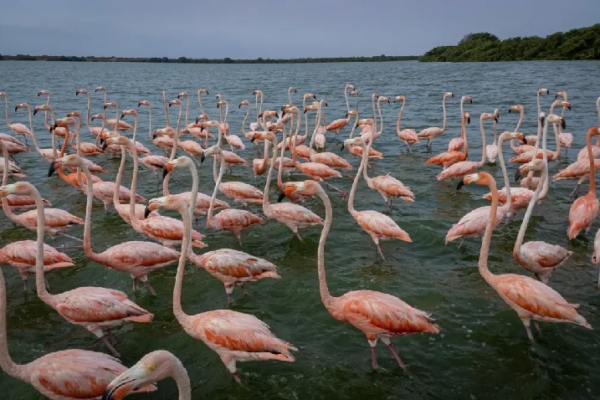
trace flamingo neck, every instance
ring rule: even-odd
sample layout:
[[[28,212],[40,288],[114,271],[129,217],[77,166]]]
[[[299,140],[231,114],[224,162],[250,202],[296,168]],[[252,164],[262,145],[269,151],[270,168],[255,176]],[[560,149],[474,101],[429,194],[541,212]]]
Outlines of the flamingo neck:
[[[9,159],[8,150],[1,140],[0,142],[0,147],[1,147],[4,160],[4,168],[2,180],[2,187],[8,184]],[[6,197],[2,197],[1,202],[2,200],[2,207],[7,217],[15,224],[19,224],[19,220],[18,216],[14,214],[8,204]]]
[[[247,111],[244,118],[242,123],[241,130],[242,134],[245,136],[247,132],[245,129],[245,124],[250,112],[250,108],[248,105],[247,110]]]
[[[167,103],[166,98],[166,91],[163,90],[162,92],[163,96],[163,104],[166,120],[166,126],[169,127],[170,127],[169,115]]]
[[[484,279],[494,288],[494,276],[488,268],[488,258],[492,235],[495,225],[496,217],[498,206],[498,193],[495,181],[494,182],[492,177],[488,185],[492,195],[492,200],[488,222],[481,245],[478,267],[480,273]]]
[[[202,114],[206,114],[205,113],[202,102],[201,98],[201,94],[200,89],[197,93],[199,105],[201,110]]]
[[[87,93],[87,102],[86,121],[86,125],[91,134],[91,132],[92,132],[90,124],[91,106],[91,98],[89,93]]]
[[[115,189],[113,192],[113,202],[115,207],[120,205],[120,201],[119,190],[116,190],[121,187],[122,178],[125,166],[126,154],[125,146],[120,146],[121,152],[121,159],[119,168],[118,173],[115,180]]]
[[[347,108],[348,113],[350,110],[349,102],[348,97],[348,87],[346,86],[344,90],[344,95]]]
[[[405,100],[402,100],[402,103],[401,108],[399,112],[396,127],[397,133],[399,134],[401,130],[400,127],[401,127],[401,123],[403,112],[405,105]]]
[[[323,201],[325,208],[325,219],[318,246],[318,268],[319,290],[321,299],[328,311],[332,314],[334,313],[334,308],[335,298],[332,297],[330,293],[327,285],[325,267],[325,245],[332,223],[333,215],[332,206],[329,198],[323,189],[319,187],[318,197]]]
[[[129,142],[129,147],[133,160],[133,174],[130,191],[130,220],[133,227],[135,223],[138,223],[137,214],[136,216],[135,209],[136,195],[137,183],[138,171],[139,167],[137,151],[136,146],[130,143]],[[115,191],[120,192],[120,186],[116,186]]]
[[[219,175],[215,181],[215,187],[212,194],[208,212],[207,213],[206,222],[208,228],[212,228],[212,215],[214,210],[214,206],[216,199],[218,189],[225,172],[226,164],[223,153],[219,156],[221,160],[220,163]],[[214,157],[213,169],[216,170],[217,157]]]
[[[518,122],[516,127],[515,128],[515,132],[518,132],[521,124],[523,120],[524,116],[524,110],[521,106],[520,113],[520,114]]]
[[[171,161],[175,159],[176,154],[179,144],[179,135],[180,123],[182,115],[182,106],[180,105],[176,127],[175,132],[173,138],[173,146],[171,151],[170,160]]]
[[[179,200],[178,210],[181,214],[184,226],[184,230],[183,234],[181,252],[176,274],[175,285],[173,293],[173,312],[180,325],[185,326],[190,317],[183,311],[181,303],[181,297],[183,282],[185,267],[188,254],[190,250],[190,245],[191,231],[189,209],[186,208],[182,200]],[[193,200],[190,195],[190,204],[196,204],[191,202]]]
[[[5,105],[6,119],[6,123],[9,129],[11,129],[11,126],[9,118],[8,103],[8,101],[7,96],[4,96],[5,100]]]
[[[484,122],[483,114],[481,118],[480,116],[480,129],[482,141],[482,154],[481,158],[480,165],[483,165],[485,162],[485,158],[486,154],[485,150],[486,146],[486,138],[484,125],[483,120]]]
[[[461,137],[463,140],[464,146],[463,151],[465,155],[465,160],[468,155],[469,150],[468,149],[468,141],[466,133],[466,128],[467,130],[466,123],[466,118],[462,117],[461,132]]]
[[[85,164],[80,160],[80,166],[86,178],[86,194],[87,198],[86,203],[86,211],[84,225],[83,246],[85,255],[92,260],[101,263],[105,261],[101,255],[94,252],[91,243],[91,217],[93,202],[93,182],[91,173]],[[42,280],[41,285],[44,290],[46,289],[44,283]],[[39,295],[40,288],[38,284],[38,293]]]
[[[48,128],[49,130],[50,126],[48,120],[48,111],[44,111],[44,124],[47,130]],[[46,105],[50,106],[49,105],[50,99],[50,94],[48,94],[47,97]]]
[[[149,138],[151,142],[153,138],[152,129],[152,113],[150,104],[148,104],[149,116]]]
[[[443,108],[443,119],[442,134],[446,129],[447,125],[447,121],[446,104],[446,95],[445,97],[444,95],[442,104]]]
[[[277,152],[277,140],[276,136],[272,139],[273,155],[271,160],[263,194],[263,211],[266,215],[269,208],[270,208],[269,199],[269,194],[270,182],[272,174],[276,160]],[[265,139],[265,152],[268,152],[267,141]],[[284,137],[285,135],[285,128],[284,130]]]
[[[595,196],[596,192],[595,169],[594,161],[591,142],[591,132],[586,133],[586,144],[587,148],[590,167],[590,178],[589,191],[588,193]]]
[[[352,185],[348,200],[348,209],[351,215],[355,215],[356,211],[354,207],[354,199],[360,177],[361,173],[362,174],[368,159],[369,146],[362,145],[363,153],[360,165]]]
[[[507,197],[507,201],[506,205],[509,211],[512,205],[512,196],[509,179],[502,151],[502,145],[505,139],[501,136],[498,143],[498,157],[503,175],[505,188]]]
[[[280,157],[278,166],[277,183],[279,189],[283,191],[282,173],[283,175],[283,160],[285,152],[285,147],[286,137],[285,128],[282,137]],[[293,113],[290,123],[290,140],[295,141],[295,137],[291,135],[291,131],[293,124],[294,117],[295,117]],[[272,150],[275,152],[277,149]]]
[[[180,360],[176,359],[172,365],[173,371],[171,377],[174,379],[178,389],[178,400],[191,400],[191,384],[189,376],[186,369],[183,365]]]

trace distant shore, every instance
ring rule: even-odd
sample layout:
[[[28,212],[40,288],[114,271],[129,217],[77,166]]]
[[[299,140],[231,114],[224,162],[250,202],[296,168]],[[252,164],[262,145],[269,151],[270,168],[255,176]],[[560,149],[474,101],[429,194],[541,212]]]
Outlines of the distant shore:
[[[317,58],[274,59],[267,58],[247,59],[240,59],[224,58],[220,59],[194,58],[181,57],[177,58],[157,57],[99,57],[89,56],[85,57],[71,56],[28,55],[19,54],[17,55],[0,55],[0,61],[62,61],[85,62],[129,62],[152,63],[178,63],[201,64],[272,64],[295,63],[326,63],[349,62],[373,62],[396,61],[414,61],[418,60],[420,56],[388,56],[384,55],[368,57],[339,57]]]

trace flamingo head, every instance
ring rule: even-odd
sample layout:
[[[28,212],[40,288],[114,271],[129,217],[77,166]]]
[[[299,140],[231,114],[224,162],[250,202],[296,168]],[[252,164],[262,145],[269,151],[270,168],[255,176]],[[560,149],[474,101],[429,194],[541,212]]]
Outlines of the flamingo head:
[[[194,166],[194,164],[190,158],[191,157],[185,156],[181,156],[177,158],[169,161],[168,161],[163,169],[163,178],[170,172],[174,169],[177,168]]]
[[[95,114],[91,116],[91,118],[92,122],[93,120],[98,119],[102,120],[104,119],[104,115],[102,114]]]
[[[495,114],[491,113],[482,113],[480,117],[480,118],[482,121],[488,119],[492,119],[497,122],[498,118]]]
[[[76,90],[76,96],[80,94],[83,94],[88,95],[88,91],[85,89],[80,89]],[[38,96],[41,94],[47,94],[45,93],[41,93],[44,91],[40,91],[38,94]]]
[[[70,154],[57,159],[51,162],[48,173],[48,177],[52,176],[58,167],[62,165],[73,166],[79,166],[83,165],[81,158],[75,154]]]
[[[290,114],[294,114],[299,115],[297,114],[301,112],[300,111],[297,106],[293,106],[289,107],[285,107],[283,110],[283,114],[281,115]]]
[[[217,103],[217,108],[221,108],[220,107],[227,104],[227,101],[225,100],[221,100],[219,96],[219,100],[220,99]]]
[[[184,97],[189,98],[189,94],[186,92],[182,92],[177,95],[178,100],[179,98]]]
[[[241,106],[249,106],[249,104],[248,100],[242,100],[244,101],[240,102],[238,108],[241,108]]]
[[[34,112],[33,115],[35,115],[38,113],[36,112],[45,111],[51,111],[51,109],[49,105],[45,104],[41,105],[34,108]]]
[[[102,148],[103,152],[108,146],[113,145],[117,145],[122,146],[131,147],[132,145],[131,141],[126,137],[125,136],[115,135],[117,136],[113,136],[106,138]]]
[[[499,142],[500,141],[502,141],[516,139],[521,140],[522,145],[523,144],[527,144],[527,141],[523,134],[519,132],[515,132],[505,131],[500,136]]]
[[[306,181],[294,182],[287,182],[283,184],[283,188],[278,198],[278,202],[282,201],[284,197],[290,197],[294,195],[300,195],[306,197],[310,197],[315,196],[322,195],[324,192],[320,184],[313,180],[304,180]]]
[[[545,118],[546,122],[560,125],[561,128],[564,129],[566,128],[566,123],[564,119],[559,116],[555,114],[550,114],[546,117]]]
[[[81,118],[81,114],[77,111],[72,111],[74,112],[70,112],[65,116],[70,117],[76,117]]]
[[[150,104],[148,100],[143,100],[139,102],[138,103],[138,107],[143,106],[141,105],[150,107]]]
[[[147,391],[152,391],[156,389],[153,383],[175,375],[175,369],[182,370],[184,368],[180,361],[170,352],[163,350],[157,350],[146,355],[132,367],[115,378],[106,388],[101,400],[116,400],[124,398],[129,393],[143,388]]]
[[[457,186],[458,191],[462,186],[473,183],[481,185],[488,186],[493,182],[495,183],[494,179],[489,173],[485,172],[480,172],[478,173],[470,174],[463,177],[459,182]]]
[[[451,92],[447,92],[444,94],[444,98],[450,97],[454,97],[453,93]]]
[[[348,118],[350,116],[357,116],[358,114],[357,110],[348,110],[346,114],[346,118]]]
[[[132,115],[136,116],[137,115],[137,111],[134,109],[130,109],[126,110],[123,110],[121,117],[121,119],[128,115]]]
[[[148,204],[145,209],[144,214],[144,218],[147,218],[148,216],[151,212],[156,210],[161,207],[169,209],[169,206],[172,202],[172,197],[175,197],[173,196],[164,196],[162,197],[150,199]],[[112,397],[107,397],[110,398],[114,398]],[[117,397],[120,398],[122,397]]]
[[[30,106],[26,103],[20,103],[16,105],[15,106],[15,112],[20,108],[27,108]]]
[[[521,112],[523,110],[523,106],[521,105],[514,105],[509,108],[508,113],[515,112]]]
[[[207,94],[208,96],[209,92],[208,90],[204,88],[200,88],[197,93],[200,94]]]
[[[340,150],[343,150],[345,147],[358,145],[363,146],[366,144],[361,136],[357,136],[359,137],[356,137],[344,140],[344,142],[343,142]]]
[[[263,94],[261,90],[254,90],[253,93],[253,95],[258,96],[262,96]]]
[[[557,91],[555,95],[555,99],[559,99],[557,98],[562,97],[566,101],[567,95],[565,91]],[[548,93],[549,95],[549,92]]]
[[[221,154],[222,151],[219,145],[213,145],[206,149],[201,155],[201,163],[204,162],[205,158],[209,157],[209,156]]]
[[[350,95],[357,96],[359,96],[360,92],[357,90],[352,90],[350,93]]]
[[[25,181],[15,182],[16,183],[0,186],[0,198],[6,197],[12,194],[15,195],[29,195],[31,192],[31,184]]]
[[[96,92],[101,91],[102,91],[106,92],[106,88],[103,86],[99,86],[97,87],[96,87],[94,91]]]
[[[544,93],[548,95],[550,94],[550,93],[549,89],[545,88],[542,88],[538,89],[538,95],[544,94]]]
[[[115,102],[107,102],[109,103],[105,103],[103,107],[105,109],[112,107],[117,107],[117,103]]]
[[[6,92],[0,92],[0,97],[6,97],[7,96]]]
[[[312,98],[316,100],[317,98],[315,94],[311,93],[305,93],[303,97],[303,99],[305,99]]]
[[[170,108],[171,105],[177,105],[181,106],[181,100],[177,99],[174,99],[170,101],[169,102],[168,104]]]
[[[466,96],[462,96],[461,101],[464,102],[472,103],[472,97],[470,96],[464,95]]]
[[[384,96],[380,96],[378,100],[380,102],[388,102],[386,103],[390,104],[390,102],[389,98]]]
[[[471,119],[470,118],[470,113],[468,112],[464,112],[463,117],[467,124],[470,124]]]
[[[600,132],[598,127],[592,127],[588,129],[587,133],[590,137],[600,135]]]
[[[405,96],[403,95],[398,95],[400,96],[396,96],[394,100],[394,103],[399,102],[405,102],[406,100],[405,101]]]
[[[288,92],[293,93],[291,92],[296,93],[297,93],[297,89],[294,87],[289,87]]]
[[[275,134],[271,131],[266,131],[262,132],[256,132],[253,136],[251,140],[252,143],[256,140],[263,140],[274,141],[275,139]]]

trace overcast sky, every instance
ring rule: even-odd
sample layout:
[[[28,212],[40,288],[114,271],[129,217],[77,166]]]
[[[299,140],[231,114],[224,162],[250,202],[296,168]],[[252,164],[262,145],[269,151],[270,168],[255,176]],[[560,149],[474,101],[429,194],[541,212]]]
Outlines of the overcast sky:
[[[142,1],[122,0],[34,0],[18,1],[0,0],[0,52],[5,54],[126,56],[149,57],[154,56],[223,58],[274,58],[389,55],[420,55],[434,46],[456,44],[466,33],[485,31],[493,33],[502,38],[534,35],[545,36],[554,32],[592,25],[600,19],[600,0],[278,0],[146,0]]]

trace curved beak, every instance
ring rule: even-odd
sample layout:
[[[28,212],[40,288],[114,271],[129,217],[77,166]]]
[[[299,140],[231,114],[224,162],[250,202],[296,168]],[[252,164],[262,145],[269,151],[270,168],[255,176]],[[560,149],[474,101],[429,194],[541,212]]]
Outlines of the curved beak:
[[[460,190],[465,184],[463,179],[460,179],[457,186],[456,190]]]
[[[153,139],[156,139],[157,138],[157,134],[155,133],[153,133]]]
[[[36,109],[34,109],[34,111],[33,115],[35,116],[37,114],[38,110]]]
[[[103,141],[105,140],[101,139],[101,142],[103,142],[102,149],[102,151],[105,151],[108,146],[108,141]]]
[[[251,140],[252,144],[256,139],[257,134],[255,133],[252,138]]]
[[[566,127],[566,123],[564,119],[562,118],[559,120],[561,121],[560,124],[562,129],[565,129]]]
[[[19,107],[15,106],[15,112],[19,109],[17,108]]]
[[[517,169],[514,176],[514,181],[516,182],[520,179],[521,175],[521,173],[520,169]]]
[[[467,119],[467,124],[470,124],[471,120],[469,116]]]
[[[201,163],[203,163],[205,159],[206,158],[204,153],[201,153],[200,158]]]
[[[345,145],[343,142],[340,149],[340,151],[343,151],[345,147]]]
[[[52,161],[49,168],[48,173],[48,177],[51,177],[55,171],[56,169],[56,165],[57,161]]]
[[[145,220],[152,211],[150,208],[150,206],[147,206],[144,211],[144,218]],[[104,400],[104,397],[103,398]]]
[[[162,179],[164,180],[166,177],[170,172],[167,168],[165,164],[165,167],[163,167]]]
[[[123,112],[121,115],[121,118],[119,119],[124,119],[125,115]]]
[[[279,194],[277,202],[281,202],[284,198],[285,197],[286,197],[285,193],[283,191]]]

